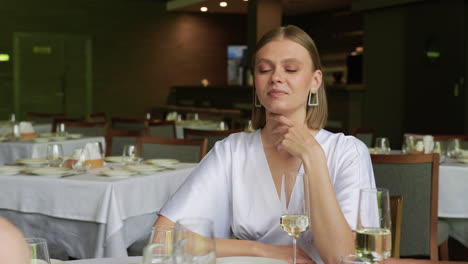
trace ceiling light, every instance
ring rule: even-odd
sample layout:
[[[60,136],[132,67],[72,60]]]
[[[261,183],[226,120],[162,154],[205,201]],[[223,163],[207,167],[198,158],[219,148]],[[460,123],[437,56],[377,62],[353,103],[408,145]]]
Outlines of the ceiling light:
[[[359,53],[362,53],[364,49],[365,48],[361,46],[357,46],[359,47],[356,47],[355,51]]]
[[[200,8],[200,11],[203,12],[207,12],[208,10],[208,8],[204,6]]]
[[[227,2],[223,2],[225,1],[221,2],[218,4],[222,7],[226,7],[227,6]]]

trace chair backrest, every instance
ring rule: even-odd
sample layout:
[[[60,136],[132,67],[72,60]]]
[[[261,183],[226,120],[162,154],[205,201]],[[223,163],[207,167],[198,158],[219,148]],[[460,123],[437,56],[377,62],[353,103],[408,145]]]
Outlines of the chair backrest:
[[[107,122],[108,120],[107,116],[105,112],[100,112],[98,113],[90,113],[87,118],[87,121],[92,122]]]
[[[438,260],[437,224],[439,167],[439,158],[438,154],[422,154],[420,155],[371,155],[376,183],[377,187],[385,188],[389,189],[391,195],[400,195],[404,197],[405,201],[403,211],[400,254],[403,256],[412,256],[429,255],[432,260]]]
[[[81,134],[84,136],[93,137],[100,136],[104,136],[107,128],[107,123],[103,122],[94,122],[74,121],[65,121],[61,122],[65,125],[65,131],[72,134],[76,133],[77,134]],[[56,127],[54,126],[52,127],[53,131],[55,131]]]
[[[400,249],[401,233],[401,229],[403,209],[403,197],[399,195],[395,195],[390,197],[391,214],[392,227],[391,225],[392,248],[392,254],[391,254],[393,258],[399,258],[400,256]]]
[[[241,130],[239,129],[223,130],[200,130],[194,129],[184,128],[184,138],[190,139],[203,138],[207,138],[208,142],[208,152],[212,148],[217,141],[222,140],[228,136],[233,133],[241,132]]]
[[[106,146],[106,156],[121,156],[125,145],[136,145],[138,136],[144,136],[146,130],[132,131],[124,130],[108,129],[105,136]]]
[[[182,162],[199,162],[207,154],[207,139],[188,139],[166,138],[146,136],[137,138],[137,150],[141,155],[141,157],[145,159],[158,158],[171,158],[176,159]]]
[[[176,126],[175,121],[152,121],[148,123],[147,134],[148,136],[159,137],[176,138]]]
[[[458,138],[460,140],[460,144],[462,149],[468,149],[468,135],[433,135],[435,141],[441,141],[442,148],[444,149],[447,147],[448,143],[450,140]]]
[[[26,114],[26,118],[28,121],[32,121],[38,123],[52,123],[55,118],[65,118],[65,115],[62,113],[45,113],[31,112],[27,112]]]
[[[374,128],[356,128],[352,131],[352,135],[359,139],[367,145],[367,147],[373,147],[373,143],[375,130]]]
[[[143,118],[117,118],[115,117],[111,119],[111,125],[112,129],[123,130],[135,131],[142,130],[146,130],[148,126],[148,120]]]

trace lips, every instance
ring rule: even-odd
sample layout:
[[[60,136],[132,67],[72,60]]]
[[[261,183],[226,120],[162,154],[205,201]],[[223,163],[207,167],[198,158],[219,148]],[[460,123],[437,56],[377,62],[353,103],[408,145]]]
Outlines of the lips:
[[[282,96],[287,95],[287,92],[283,91],[284,90],[274,89],[270,89],[272,90],[268,91],[268,95],[274,97],[278,97]]]

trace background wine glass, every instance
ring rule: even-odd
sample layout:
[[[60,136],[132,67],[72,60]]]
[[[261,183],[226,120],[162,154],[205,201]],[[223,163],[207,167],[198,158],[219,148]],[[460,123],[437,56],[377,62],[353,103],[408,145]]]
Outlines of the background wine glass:
[[[368,189],[361,189],[360,192],[358,214],[358,220],[356,234],[356,255],[368,261],[375,262],[381,261],[390,257],[391,253],[391,220],[390,211],[389,192],[387,189],[379,188],[370,188]]]
[[[293,246],[293,264],[296,264],[296,242],[298,237],[309,228],[310,222],[310,208],[309,204],[310,200],[308,178],[307,174],[301,173],[285,172],[282,177],[280,198],[284,212],[280,219],[280,227],[292,238]]]
[[[72,168],[81,173],[86,173],[91,166],[91,163],[87,162],[88,161],[89,161],[91,156],[88,148],[82,148],[77,150],[80,152],[75,162],[73,163]]]
[[[450,158],[455,159],[460,155],[461,151],[460,143],[460,139],[456,138],[453,139],[452,139],[448,142],[447,151],[447,156]]]
[[[47,153],[46,155],[49,167],[60,167],[63,162],[64,157],[63,156],[63,149],[61,144],[48,144],[47,147]]]
[[[27,241],[30,250],[30,254],[31,264],[41,264],[45,263],[50,264],[50,259],[46,240],[42,238],[26,238],[26,243]]]
[[[122,157],[122,161],[125,165],[130,164],[138,164],[141,160],[136,150],[136,146],[134,145],[125,145],[123,151]]]
[[[143,250],[143,260],[142,264],[161,263],[168,264],[172,263],[173,238],[174,234],[174,226],[157,225],[153,227],[149,238],[148,243]]]
[[[390,153],[390,146],[389,139],[385,137],[379,137],[377,138],[376,139],[375,148],[378,154],[386,154]]]
[[[212,220],[201,218],[188,218],[186,219],[182,219],[176,222],[174,240],[173,259],[175,264],[215,264],[216,262],[215,244],[214,235],[214,228]]]

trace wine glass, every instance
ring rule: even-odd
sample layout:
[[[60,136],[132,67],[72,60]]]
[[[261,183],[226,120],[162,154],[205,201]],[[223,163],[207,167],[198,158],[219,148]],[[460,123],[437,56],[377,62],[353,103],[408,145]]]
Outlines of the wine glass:
[[[453,139],[452,139],[448,142],[447,151],[447,156],[450,158],[455,159],[460,155],[461,151],[460,143],[460,139],[456,138]]]
[[[122,157],[122,161],[125,165],[134,164],[138,164],[141,160],[141,158],[139,158],[135,145],[125,145],[123,151]]]
[[[310,199],[309,192],[308,175],[304,173],[289,172],[285,172],[282,176],[280,200],[283,208],[283,213],[280,218],[280,227],[291,237],[293,244],[293,264],[296,264],[296,241],[299,236],[309,228],[310,222]]]
[[[30,253],[30,259],[32,264],[40,263],[44,263],[50,264],[50,259],[46,240],[42,238],[26,238],[26,241],[29,247]]]
[[[172,262],[173,239],[174,233],[174,226],[158,225],[152,228],[151,234],[147,244],[143,250],[143,260],[142,264],[160,263],[171,264]]]
[[[60,123],[56,125],[56,136],[66,136],[65,125],[64,123]]]
[[[176,222],[174,238],[173,259],[175,264],[216,264],[216,258],[213,221],[203,218],[185,218],[187,219],[182,219]]]
[[[379,137],[377,138],[376,139],[375,148],[378,154],[386,154],[390,153],[390,146],[389,139],[385,137]]]
[[[388,189],[378,188],[360,189],[356,238],[356,255],[361,258],[373,262],[379,262],[390,257],[391,253],[391,221],[389,195]]]
[[[373,264],[367,260],[362,258],[358,256],[353,254],[348,254],[350,255],[341,256],[339,262],[339,264]]]
[[[63,154],[63,149],[61,144],[48,144],[47,147],[47,159],[49,167],[60,167],[64,159]]]
[[[91,164],[89,161],[91,157],[90,153],[89,148],[82,148],[80,149],[76,149],[75,152],[79,152],[78,156],[74,155],[73,159],[75,160],[76,159],[72,165],[72,168],[81,173],[86,173],[91,166]]]

